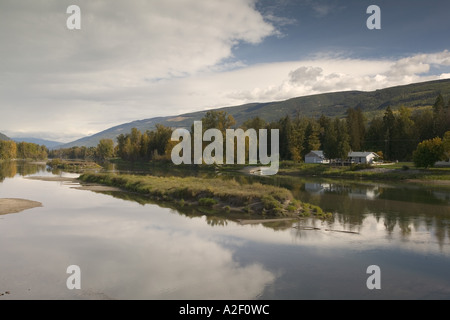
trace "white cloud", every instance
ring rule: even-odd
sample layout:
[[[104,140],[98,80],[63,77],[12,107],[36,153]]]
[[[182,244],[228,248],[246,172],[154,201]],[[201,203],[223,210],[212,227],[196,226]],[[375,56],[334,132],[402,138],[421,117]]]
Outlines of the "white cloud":
[[[317,81],[318,77],[322,76],[323,69],[319,67],[313,67],[309,66],[307,67],[303,66],[289,73],[289,80],[291,83],[306,84],[312,81]]]
[[[39,100],[35,96],[24,101],[37,106],[25,113],[10,112],[8,116],[11,123],[27,123],[26,132],[42,132],[43,122],[51,123],[46,127],[67,135],[66,141],[74,140],[79,133],[92,134],[118,124],[152,117],[174,115],[195,111],[254,102],[264,102],[288,99],[293,97],[334,91],[353,90],[369,91],[392,86],[424,81],[450,78],[449,74],[444,72],[450,52],[445,51],[438,53],[417,55],[396,60],[371,60],[322,57],[318,59],[265,64],[237,68],[229,71],[211,69],[191,76],[171,79],[165,79],[156,82],[152,81],[129,87],[114,86],[89,90],[90,84],[78,84],[68,89],[64,83],[61,87],[67,90],[57,94],[59,84],[55,83],[53,99]],[[38,123],[34,120],[41,117],[41,105],[46,105],[46,118]],[[40,90],[45,90],[48,83],[36,84],[38,96]],[[442,72],[431,73],[431,67]],[[69,96],[65,97],[66,92],[70,92]],[[93,88],[97,83],[91,83]]]
[[[2,0],[0,4],[0,71],[0,132],[25,135],[34,133],[40,137],[68,141],[103,130],[125,122],[158,116],[174,115],[197,110],[248,103],[287,99],[297,96],[341,90],[372,90],[399,84],[443,78],[449,73],[450,55],[448,51],[415,55],[396,60],[392,59],[376,60],[350,59],[318,53],[314,59],[247,66],[233,56],[233,50],[242,42],[256,45],[268,37],[281,35],[271,23],[281,26],[296,23],[267,11],[264,16],[255,9],[255,0],[212,0],[124,1],[114,0],[78,1],[82,14],[81,31],[71,31],[66,28],[66,8],[73,3],[69,1],[50,0],[30,3],[23,0]]]
[[[189,74],[217,64],[224,59],[230,57],[232,47],[240,41],[256,44],[266,37],[275,33],[274,27],[266,22],[258,11],[254,10],[254,0],[242,1],[238,0],[224,1],[215,0],[201,1],[190,0],[144,1],[133,1],[127,2],[116,0],[78,1],[82,15],[82,30],[72,32],[65,27],[65,20],[68,16],[65,12],[66,7],[55,0],[50,0],[44,5],[28,4],[19,6],[10,1],[2,1],[1,27],[0,37],[6,45],[3,51],[2,67],[14,72],[19,70],[28,74],[31,70],[48,73],[52,72],[61,73],[69,71],[78,74],[92,75],[93,71],[102,71],[117,77],[115,81],[123,81],[127,84],[147,78],[156,78]]]
[[[291,70],[285,73],[284,79],[278,82],[274,81],[263,87],[256,86],[248,90],[238,90],[230,93],[229,97],[243,102],[258,101],[262,102],[292,98],[296,96],[338,91],[355,90],[368,91],[416,82],[449,78],[447,73],[429,74],[432,67],[439,69],[449,66],[450,52],[446,50],[442,52],[429,54],[421,54],[395,60],[369,60],[336,58],[299,61],[291,63]],[[260,73],[269,66],[262,65]],[[269,67],[273,70],[273,64]],[[283,68],[279,68],[282,73]]]
[[[81,11],[81,30],[71,31],[66,28],[66,9],[72,3],[53,0],[43,2],[13,1],[4,0],[0,4],[0,40],[1,44],[0,107],[3,114],[0,124],[2,130],[19,131],[26,127],[26,131],[39,131],[39,127],[48,122],[48,117],[55,117],[53,129],[61,131],[76,129],[85,134],[100,129],[86,123],[103,116],[104,122],[110,124],[113,116],[123,112],[125,105],[130,112],[137,104],[141,110],[148,96],[144,89],[152,86],[154,81],[190,76],[204,71],[240,66],[239,61],[231,61],[233,47],[242,42],[257,44],[268,36],[278,34],[275,29],[255,8],[254,0],[232,0],[228,1],[212,0],[123,1],[115,0],[78,1]],[[71,125],[64,124],[57,128],[63,117],[72,119]],[[36,119],[44,119],[38,124]]]

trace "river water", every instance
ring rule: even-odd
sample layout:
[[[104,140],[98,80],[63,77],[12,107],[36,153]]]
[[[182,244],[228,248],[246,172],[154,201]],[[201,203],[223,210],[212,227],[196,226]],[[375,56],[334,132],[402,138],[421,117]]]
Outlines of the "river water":
[[[77,182],[31,180],[30,176],[57,176],[46,170],[45,165],[13,163],[0,163],[0,198],[19,198],[42,202],[42,207],[0,216],[0,299],[289,299],[450,299],[450,189],[446,187],[425,187],[411,184],[357,183],[341,181],[276,177],[269,182],[290,188],[297,198],[319,205],[335,215],[330,221],[310,219],[244,225],[235,220],[205,215],[192,209],[179,211],[163,204],[150,203],[143,198],[117,192],[102,193],[77,189]],[[72,276],[66,269],[73,265],[78,266],[80,289],[68,290],[67,279]],[[379,272],[368,273],[369,266],[379,266]],[[380,285],[380,289],[368,289],[368,283]],[[58,173],[64,177],[76,177],[76,174]]]

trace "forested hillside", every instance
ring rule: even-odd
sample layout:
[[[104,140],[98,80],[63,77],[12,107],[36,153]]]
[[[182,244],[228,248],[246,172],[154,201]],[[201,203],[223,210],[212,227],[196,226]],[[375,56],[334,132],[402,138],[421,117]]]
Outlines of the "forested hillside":
[[[401,106],[397,111],[389,106],[378,116],[368,121],[361,107],[348,108],[343,118],[322,115],[318,118],[312,117],[306,117],[299,114],[293,117],[288,114],[275,121],[268,122],[258,116],[247,120],[239,126],[245,130],[252,129],[256,130],[263,129],[272,130],[279,129],[279,153],[281,160],[304,161],[305,155],[314,150],[322,150],[328,159],[346,159],[349,151],[369,151],[376,152],[382,159],[392,161],[408,161],[413,160],[415,150],[421,142],[426,141],[427,148],[436,150],[435,162],[440,159],[447,160],[450,155],[450,99],[446,100],[440,93],[436,98],[431,108],[423,109],[417,109]],[[115,140],[109,139],[102,139],[97,147],[74,147],[52,151],[50,156],[55,157],[92,159],[97,158],[104,159],[116,156],[128,161],[149,161],[170,160],[173,147],[178,142],[170,141],[174,129],[158,123],[155,130],[147,130],[143,132],[134,127],[127,133],[121,133]],[[236,126],[236,121],[233,116],[225,111],[212,110],[207,112],[201,120],[203,133],[209,129],[218,129],[223,133],[222,141],[226,140],[226,129],[231,129]],[[425,150],[424,155],[428,156],[430,150]]]
[[[345,117],[348,109],[361,109],[368,121],[382,115],[389,106],[393,112],[404,106],[413,110],[426,107],[430,108],[435,102],[436,97],[440,94],[447,100],[450,95],[450,79],[426,82],[394,87],[368,92],[352,91],[321,94],[295,98],[283,101],[264,103],[252,103],[239,106],[219,108],[214,111],[224,111],[233,116],[238,127],[248,120],[257,117],[267,122],[278,121],[281,117],[288,116],[294,118],[298,116],[309,117],[317,119],[322,115],[329,117]],[[95,147],[101,139],[111,139],[115,141],[118,135],[129,132],[133,127],[142,132],[154,130],[158,124],[173,128],[184,127],[189,128],[194,121],[198,121],[206,115],[207,111],[202,111],[175,116],[159,117],[135,121],[111,128],[89,137],[83,138],[60,147],[66,148],[77,146]]]

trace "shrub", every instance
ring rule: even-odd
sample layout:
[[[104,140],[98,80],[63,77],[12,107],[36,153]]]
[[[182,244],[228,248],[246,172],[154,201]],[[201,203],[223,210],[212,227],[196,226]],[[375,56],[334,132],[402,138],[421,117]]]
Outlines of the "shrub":
[[[53,159],[47,163],[50,167],[54,168],[58,168],[62,163],[61,159],[57,158],[55,159]]]
[[[372,169],[374,167],[370,164],[365,163],[367,164],[362,163],[364,164],[351,164],[350,170],[352,171],[356,171],[368,169]]]
[[[269,210],[278,209],[276,208],[281,208],[281,206],[280,202],[270,195],[264,195],[261,199],[264,209]]]
[[[297,207],[293,205],[289,205],[287,208],[288,211],[291,212],[295,212],[297,209]]]
[[[321,215],[323,214],[323,210],[320,207],[316,206],[310,206],[312,207],[312,211],[314,215]]]
[[[200,198],[198,202],[200,206],[208,207],[212,207],[213,205],[217,204],[217,201],[215,199],[209,198]]]

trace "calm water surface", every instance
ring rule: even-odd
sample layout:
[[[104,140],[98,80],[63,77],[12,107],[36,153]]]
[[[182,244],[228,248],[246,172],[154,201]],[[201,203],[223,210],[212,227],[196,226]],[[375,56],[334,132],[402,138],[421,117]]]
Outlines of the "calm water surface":
[[[0,300],[7,299],[450,299],[450,189],[443,187],[421,187],[414,185],[393,185],[382,183],[361,183],[275,178],[271,183],[289,187],[299,199],[318,204],[335,215],[330,222],[308,219],[299,221],[244,225],[232,220],[204,215],[194,210],[187,211],[168,208],[122,193],[105,194],[76,189],[77,183],[31,180],[26,176],[53,176],[44,166],[1,163],[0,198],[22,198],[41,202],[44,206],[17,213],[0,216],[0,295]],[[81,290],[67,290],[67,268],[70,264],[81,267]],[[365,284],[369,276],[366,272],[369,265],[378,265],[381,270],[381,290],[369,290]],[[72,178],[78,175],[62,173]]]

